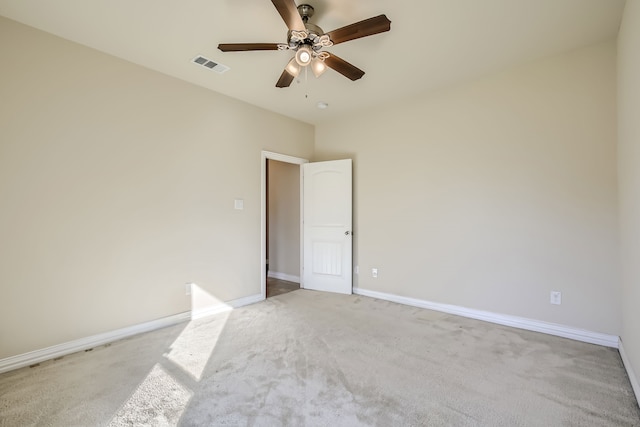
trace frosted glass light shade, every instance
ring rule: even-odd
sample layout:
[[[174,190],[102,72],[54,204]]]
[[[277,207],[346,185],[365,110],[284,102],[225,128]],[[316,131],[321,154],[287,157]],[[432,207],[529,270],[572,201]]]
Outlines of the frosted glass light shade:
[[[320,77],[326,70],[327,68],[326,64],[321,60],[317,58],[314,58],[311,62],[311,68],[316,78]]]
[[[289,62],[285,68],[286,71],[294,77],[296,77],[299,75],[301,68],[294,56]]]

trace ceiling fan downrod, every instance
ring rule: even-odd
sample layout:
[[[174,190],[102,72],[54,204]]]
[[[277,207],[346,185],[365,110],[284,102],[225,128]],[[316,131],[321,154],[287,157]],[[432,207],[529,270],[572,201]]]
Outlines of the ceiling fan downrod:
[[[305,24],[307,23],[309,18],[311,18],[314,14],[315,10],[314,9],[311,5],[307,4],[302,4],[296,7],[302,19]]]

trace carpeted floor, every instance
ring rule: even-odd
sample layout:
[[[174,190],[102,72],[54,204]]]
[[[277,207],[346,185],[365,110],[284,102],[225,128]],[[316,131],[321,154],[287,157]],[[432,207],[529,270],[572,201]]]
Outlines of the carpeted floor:
[[[367,298],[297,290],[227,313],[174,326],[45,363],[0,375],[0,426],[120,426],[129,425],[252,426],[640,426],[640,412],[617,350]]]

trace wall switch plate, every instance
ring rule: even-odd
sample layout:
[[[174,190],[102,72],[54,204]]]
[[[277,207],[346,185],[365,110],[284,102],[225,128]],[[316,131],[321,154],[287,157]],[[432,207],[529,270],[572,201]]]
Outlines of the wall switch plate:
[[[359,273],[359,267],[357,266],[356,267],[355,265],[354,272],[357,276]]]
[[[235,199],[234,202],[234,209],[239,210],[243,210],[244,208],[244,200],[242,199]]]
[[[561,303],[561,292],[557,291],[551,291],[550,296],[550,303],[556,305],[560,305]]]
[[[193,283],[185,283],[185,295],[191,295],[192,291],[192,287]]]
[[[373,278],[377,278],[378,276],[378,269],[376,268],[372,268],[372,276]]]

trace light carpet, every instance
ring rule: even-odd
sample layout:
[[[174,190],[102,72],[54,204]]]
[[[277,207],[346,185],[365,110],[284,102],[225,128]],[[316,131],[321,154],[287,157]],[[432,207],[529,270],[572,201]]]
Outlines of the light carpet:
[[[617,350],[369,298],[298,290],[226,313],[148,333],[52,361],[0,375],[0,426],[139,426],[156,425],[221,426],[640,426],[640,412]]]

